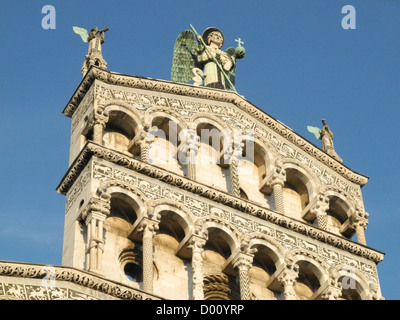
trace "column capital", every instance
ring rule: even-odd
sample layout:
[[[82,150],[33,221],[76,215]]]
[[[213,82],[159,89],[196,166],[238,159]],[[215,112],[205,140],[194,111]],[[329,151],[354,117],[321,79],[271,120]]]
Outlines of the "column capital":
[[[350,223],[350,227],[354,229],[358,228],[356,227],[361,227],[365,230],[367,228],[368,222],[368,218],[369,214],[360,208],[356,208],[353,213],[350,217],[349,221]]]
[[[329,208],[329,198],[324,194],[320,192],[316,195],[314,200],[311,202],[313,202],[312,205],[309,210],[311,211],[311,213],[316,215],[321,214],[326,214],[326,212]]]
[[[143,232],[143,236],[152,234],[150,235],[154,236],[159,229],[159,223],[158,221],[150,220],[146,218],[143,218],[143,219],[138,227],[138,232]]]
[[[102,220],[103,221],[105,220],[108,215],[109,217],[111,207],[110,202],[109,200],[101,199],[93,197],[91,198],[90,198],[89,202],[80,214],[81,218],[86,221],[95,217]]]
[[[336,300],[342,296],[342,290],[341,286],[335,285],[328,285],[321,293],[320,295],[321,299],[326,300]]]
[[[241,252],[238,252],[234,258],[233,257],[232,264],[234,268],[237,268],[239,269],[244,268],[249,269],[252,265],[254,256],[253,255]]]
[[[203,249],[203,248],[207,241],[207,239],[200,237],[196,235],[192,235],[188,241],[188,248],[191,248],[193,252],[197,250],[201,251],[202,253]]]

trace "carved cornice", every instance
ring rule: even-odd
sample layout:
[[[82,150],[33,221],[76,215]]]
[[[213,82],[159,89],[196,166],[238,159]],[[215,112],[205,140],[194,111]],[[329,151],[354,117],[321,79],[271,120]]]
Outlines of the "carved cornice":
[[[262,207],[248,201],[217,190],[160,168],[155,167],[151,165],[135,159],[118,152],[96,144],[92,142],[88,142],[69,169],[57,188],[58,192],[65,195],[71,187],[92,156],[94,156],[135,171],[182,189],[254,216],[269,222],[283,227],[317,240],[347,251],[377,263],[383,260],[383,253],[328,232]]]
[[[267,114],[235,92],[183,84],[162,80],[134,76],[111,72],[92,66],[84,77],[63,111],[64,115],[71,117],[79,105],[85,94],[92,84],[96,79],[109,84],[166,93],[206,99],[231,103],[269,128],[327,166],[347,179],[361,186],[365,185],[368,181],[368,177],[355,172],[344,165],[320,149],[279,121]]]
[[[90,273],[63,266],[51,266],[55,269],[53,275],[55,281],[69,282],[93,290],[95,290],[122,300],[159,300],[159,298],[140,291],[141,290],[130,288],[125,286],[99,277]],[[16,277],[30,279],[34,278],[39,279],[45,279],[47,272],[49,266],[21,263],[2,261],[0,261],[0,276]]]

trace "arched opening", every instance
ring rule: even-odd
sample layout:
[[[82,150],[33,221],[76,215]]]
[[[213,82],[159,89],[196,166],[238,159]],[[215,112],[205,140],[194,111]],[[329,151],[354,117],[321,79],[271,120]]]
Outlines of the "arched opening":
[[[139,286],[142,285],[143,279],[142,259],[142,254],[138,247],[134,247],[132,248],[123,250],[119,256],[119,260],[121,267],[123,273],[128,280],[133,283],[137,283]]]
[[[327,230],[331,232],[336,234],[346,236],[344,237],[351,238],[354,234],[354,230],[350,228],[343,230],[342,225],[349,219],[351,209],[347,202],[343,199],[337,196],[329,196],[329,208],[327,211]]]
[[[159,224],[159,228],[153,239],[154,251],[154,258],[157,268],[157,277],[154,281],[154,292],[159,295],[163,296],[167,296],[172,299],[189,299],[189,289],[188,285],[189,279],[188,267],[190,262],[176,255],[180,242],[185,238],[185,229],[187,229],[187,223],[181,215],[180,215],[171,208],[168,209],[157,211],[157,214],[161,216]],[[180,290],[171,291],[170,287],[163,285],[166,283],[171,283],[178,284]]]
[[[339,278],[339,280],[342,285],[342,293],[341,297],[338,298],[338,300],[363,300],[361,293],[363,289],[361,285],[357,280],[354,271],[354,269],[350,268],[347,271],[348,275],[343,276]]]
[[[253,140],[245,139],[242,156],[239,162],[238,171],[240,185],[248,191],[249,199],[250,200],[269,208],[273,197],[270,193],[268,193],[261,187],[260,187],[266,175],[266,169],[267,165],[266,162],[267,156],[264,148]]]
[[[299,261],[297,263],[299,267],[299,272],[297,280],[295,286],[295,291],[297,296],[299,300],[309,300],[314,294],[320,286],[318,271],[317,267],[311,263],[307,261]]]
[[[276,300],[279,293],[269,289],[268,286],[271,276],[276,272],[277,268],[277,264],[279,259],[274,251],[270,248],[263,245],[258,244],[252,247],[257,249],[253,259],[253,264],[249,271],[250,285],[250,290],[252,295],[252,299],[259,300]]]
[[[134,225],[141,213],[141,206],[134,198],[133,194],[126,193],[118,187],[110,187],[109,190],[111,196],[110,203],[110,213],[104,222],[105,236],[103,259],[104,263],[108,263],[104,270],[107,270],[107,276],[116,281],[118,281],[137,288],[142,288],[142,282],[143,273],[142,266],[142,247],[141,243],[132,240],[128,238],[132,230],[132,226]],[[117,252],[121,252],[118,258],[119,263],[109,264],[110,260],[115,262]]]
[[[208,239],[204,247],[203,256],[203,269],[205,281],[204,292],[205,298],[212,300],[216,299],[220,300],[237,299],[240,295],[239,289],[236,276],[229,275],[225,274],[223,268],[225,265],[226,261],[230,256],[232,252],[233,240],[228,233],[221,229],[214,227],[208,228]]]
[[[308,205],[309,201],[309,192],[306,184],[307,178],[303,173],[295,169],[291,168],[286,168],[286,180],[283,187],[284,209],[286,215],[299,220],[302,220],[302,212],[304,208]]]
[[[196,161],[196,172],[202,172],[196,175],[196,179],[200,182],[223,191],[228,191],[229,179],[230,175],[228,166],[223,166],[221,159],[221,153],[224,149],[224,142],[227,140],[223,131],[219,130],[217,127],[210,123],[199,123],[196,130],[197,134],[200,138],[199,150]]]
[[[128,236],[132,226],[136,220],[137,216],[138,204],[130,197],[123,193],[111,193],[110,210],[110,214],[107,218],[104,225],[106,229],[109,229],[111,233],[117,234],[126,237]]]
[[[109,118],[107,122],[106,126],[103,131],[103,145],[114,150],[125,153],[129,155],[133,155],[129,150],[131,142],[135,136],[135,131],[137,127],[136,123],[131,116],[121,110],[111,110],[109,113]]]
[[[152,119],[151,125],[153,129],[151,131],[154,136],[154,142],[150,145],[149,152],[149,162],[154,165],[158,166],[181,175],[184,175],[184,170],[178,160],[178,147],[179,143],[178,139],[181,129],[176,121],[164,116],[157,116]]]

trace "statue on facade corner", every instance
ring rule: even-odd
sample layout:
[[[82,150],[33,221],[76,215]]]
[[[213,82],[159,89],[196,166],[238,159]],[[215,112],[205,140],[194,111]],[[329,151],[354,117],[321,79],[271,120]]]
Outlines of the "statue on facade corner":
[[[83,77],[92,65],[94,65],[106,70],[107,70],[107,64],[102,55],[101,46],[104,42],[104,33],[110,29],[107,27],[101,30],[100,31],[97,27],[93,27],[89,34],[86,29],[74,26],[73,31],[80,36],[83,42],[89,42],[89,46],[88,53],[85,57],[85,60],[83,64],[81,72]]]
[[[332,132],[327,124],[325,119],[321,119],[323,127],[321,129],[317,127],[311,126],[307,126],[308,131],[314,134],[314,136],[318,139],[322,141],[322,150],[340,162],[344,162],[343,161],[334,150],[333,139],[334,136]]]
[[[192,80],[194,85],[203,85],[206,87],[225,89],[235,91],[235,73],[237,60],[245,57],[245,50],[242,46],[243,43],[240,38],[236,40],[238,44],[237,48],[230,47],[225,51],[221,50],[224,43],[224,37],[222,33],[218,28],[210,27],[205,30],[202,35],[198,34],[192,25],[190,25],[192,30],[185,30],[178,36],[175,42],[171,72],[171,80],[176,82],[187,83]]]

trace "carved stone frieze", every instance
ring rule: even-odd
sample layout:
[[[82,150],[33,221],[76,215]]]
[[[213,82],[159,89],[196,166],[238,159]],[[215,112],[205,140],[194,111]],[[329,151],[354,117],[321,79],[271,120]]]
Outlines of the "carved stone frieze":
[[[0,300],[5,299],[32,300],[80,300],[103,299],[140,300],[159,300],[159,298],[148,294],[136,289],[131,288],[109,281],[90,273],[66,267],[29,264],[23,264],[0,261]],[[92,289],[102,295],[101,297],[88,294]],[[38,281],[34,283],[25,281],[25,279],[37,279]],[[82,288],[79,290],[73,289],[72,285],[78,285]],[[83,289],[91,289],[87,292],[82,292]],[[18,278],[21,278],[20,282]]]

